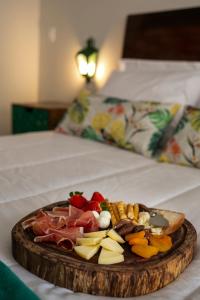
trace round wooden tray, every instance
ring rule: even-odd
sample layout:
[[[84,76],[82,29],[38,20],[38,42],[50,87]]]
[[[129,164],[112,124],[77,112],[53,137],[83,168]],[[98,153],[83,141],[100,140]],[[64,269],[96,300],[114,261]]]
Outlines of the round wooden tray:
[[[172,236],[173,242],[173,248],[168,252],[164,254],[158,255],[153,258],[148,260],[140,258],[132,253],[129,246],[125,247],[125,260],[123,263],[111,265],[97,265],[99,253],[94,256],[89,262],[79,257],[74,251],[66,252],[54,245],[45,243],[37,244],[33,242],[34,235],[31,230],[23,230],[21,223],[28,218],[36,214],[37,210],[18,222],[14,227],[12,231],[12,250],[14,258],[25,268],[36,275],[58,286],[67,288],[76,292],[80,292],[97,295],[119,297],[132,297],[147,294],[155,291],[165,286],[176,279],[179,275],[186,268],[193,258],[197,235],[193,226],[190,222],[186,220],[180,229]],[[55,206],[65,206],[66,202],[62,201],[42,208],[45,210],[50,210]]]

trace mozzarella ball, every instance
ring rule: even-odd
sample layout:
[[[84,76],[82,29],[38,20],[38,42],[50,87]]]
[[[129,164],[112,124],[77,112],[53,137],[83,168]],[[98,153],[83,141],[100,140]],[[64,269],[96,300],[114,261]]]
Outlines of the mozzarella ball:
[[[98,219],[100,215],[99,214],[97,211],[92,211],[93,214],[96,219]]]
[[[110,212],[105,210],[106,211],[103,211],[100,213],[100,217],[104,217],[110,219],[111,219],[111,215]]]
[[[110,218],[107,218],[100,216],[98,220],[99,226],[100,228],[105,229],[109,227],[110,223]]]

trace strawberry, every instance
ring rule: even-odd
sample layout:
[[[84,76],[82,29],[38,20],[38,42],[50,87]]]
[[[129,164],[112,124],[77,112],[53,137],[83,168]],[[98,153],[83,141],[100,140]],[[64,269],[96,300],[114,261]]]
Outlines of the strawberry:
[[[86,198],[82,196],[84,194],[80,192],[72,192],[68,195],[70,195],[70,198],[68,200],[71,205],[77,208],[81,208],[80,209],[84,207],[88,201],[87,200]]]
[[[98,192],[94,192],[92,196],[91,201],[95,201],[100,203],[105,201],[105,198]]]
[[[88,201],[86,205],[85,205],[83,209],[85,211],[90,211],[88,210],[93,211],[101,212],[102,210],[99,202],[95,201]]]

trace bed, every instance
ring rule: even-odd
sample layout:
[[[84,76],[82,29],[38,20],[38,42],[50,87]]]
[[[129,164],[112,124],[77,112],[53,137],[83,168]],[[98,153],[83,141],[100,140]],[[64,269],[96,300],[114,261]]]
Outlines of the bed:
[[[48,204],[66,199],[70,191],[77,190],[85,191],[86,195],[91,195],[93,191],[98,190],[111,199],[123,199],[128,202],[133,200],[144,203],[151,207],[155,206],[179,211],[183,211],[196,228],[198,236],[200,231],[199,205],[200,183],[200,173],[199,169],[184,167],[172,164],[161,164],[152,159],[118,148],[73,136],[67,136],[54,132],[42,132],[0,138],[0,234],[1,238],[0,249],[0,259],[8,265],[42,300],[47,299],[98,299],[98,297],[76,293],[55,286],[35,276],[24,269],[13,259],[11,251],[11,240],[10,233],[12,228],[19,219],[32,211]],[[189,10],[133,16],[129,16],[128,20],[123,53],[123,58],[142,58],[198,61],[200,57],[200,32],[199,9],[189,9]],[[200,265],[199,242],[194,260],[180,277],[173,283],[153,294],[142,297],[142,299],[198,299],[200,295],[200,278],[199,271]],[[154,47],[147,47],[149,40],[153,41],[155,37]],[[186,47],[189,36],[193,47]],[[134,44],[131,32],[141,32],[134,35]],[[179,39],[173,37],[176,29]],[[180,40],[184,41],[184,47],[180,47]],[[162,36],[168,37],[162,43]],[[148,28],[148,33],[144,34],[146,28]],[[169,44],[171,51],[167,51]],[[160,40],[158,46],[156,40]],[[185,27],[181,30],[183,23]]]

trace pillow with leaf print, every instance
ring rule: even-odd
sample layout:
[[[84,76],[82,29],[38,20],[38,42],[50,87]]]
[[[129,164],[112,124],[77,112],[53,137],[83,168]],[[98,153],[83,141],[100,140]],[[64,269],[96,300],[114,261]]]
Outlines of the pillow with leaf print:
[[[200,109],[188,106],[187,106],[185,110],[184,114],[177,127],[173,135],[169,140],[165,148],[161,153],[159,157],[159,161],[164,162],[174,163],[182,165],[200,168]]]
[[[95,101],[89,97],[83,97],[73,102],[69,108],[66,116],[57,128],[57,132],[72,134],[102,142],[107,143],[142,154],[148,157],[153,156],[157,150],[160,142],[166,130],[181,106],[178,104],[162,104],[155,102],[146,102],[142,101],[136,102],[121,99],[102,96],[98,101]]]

